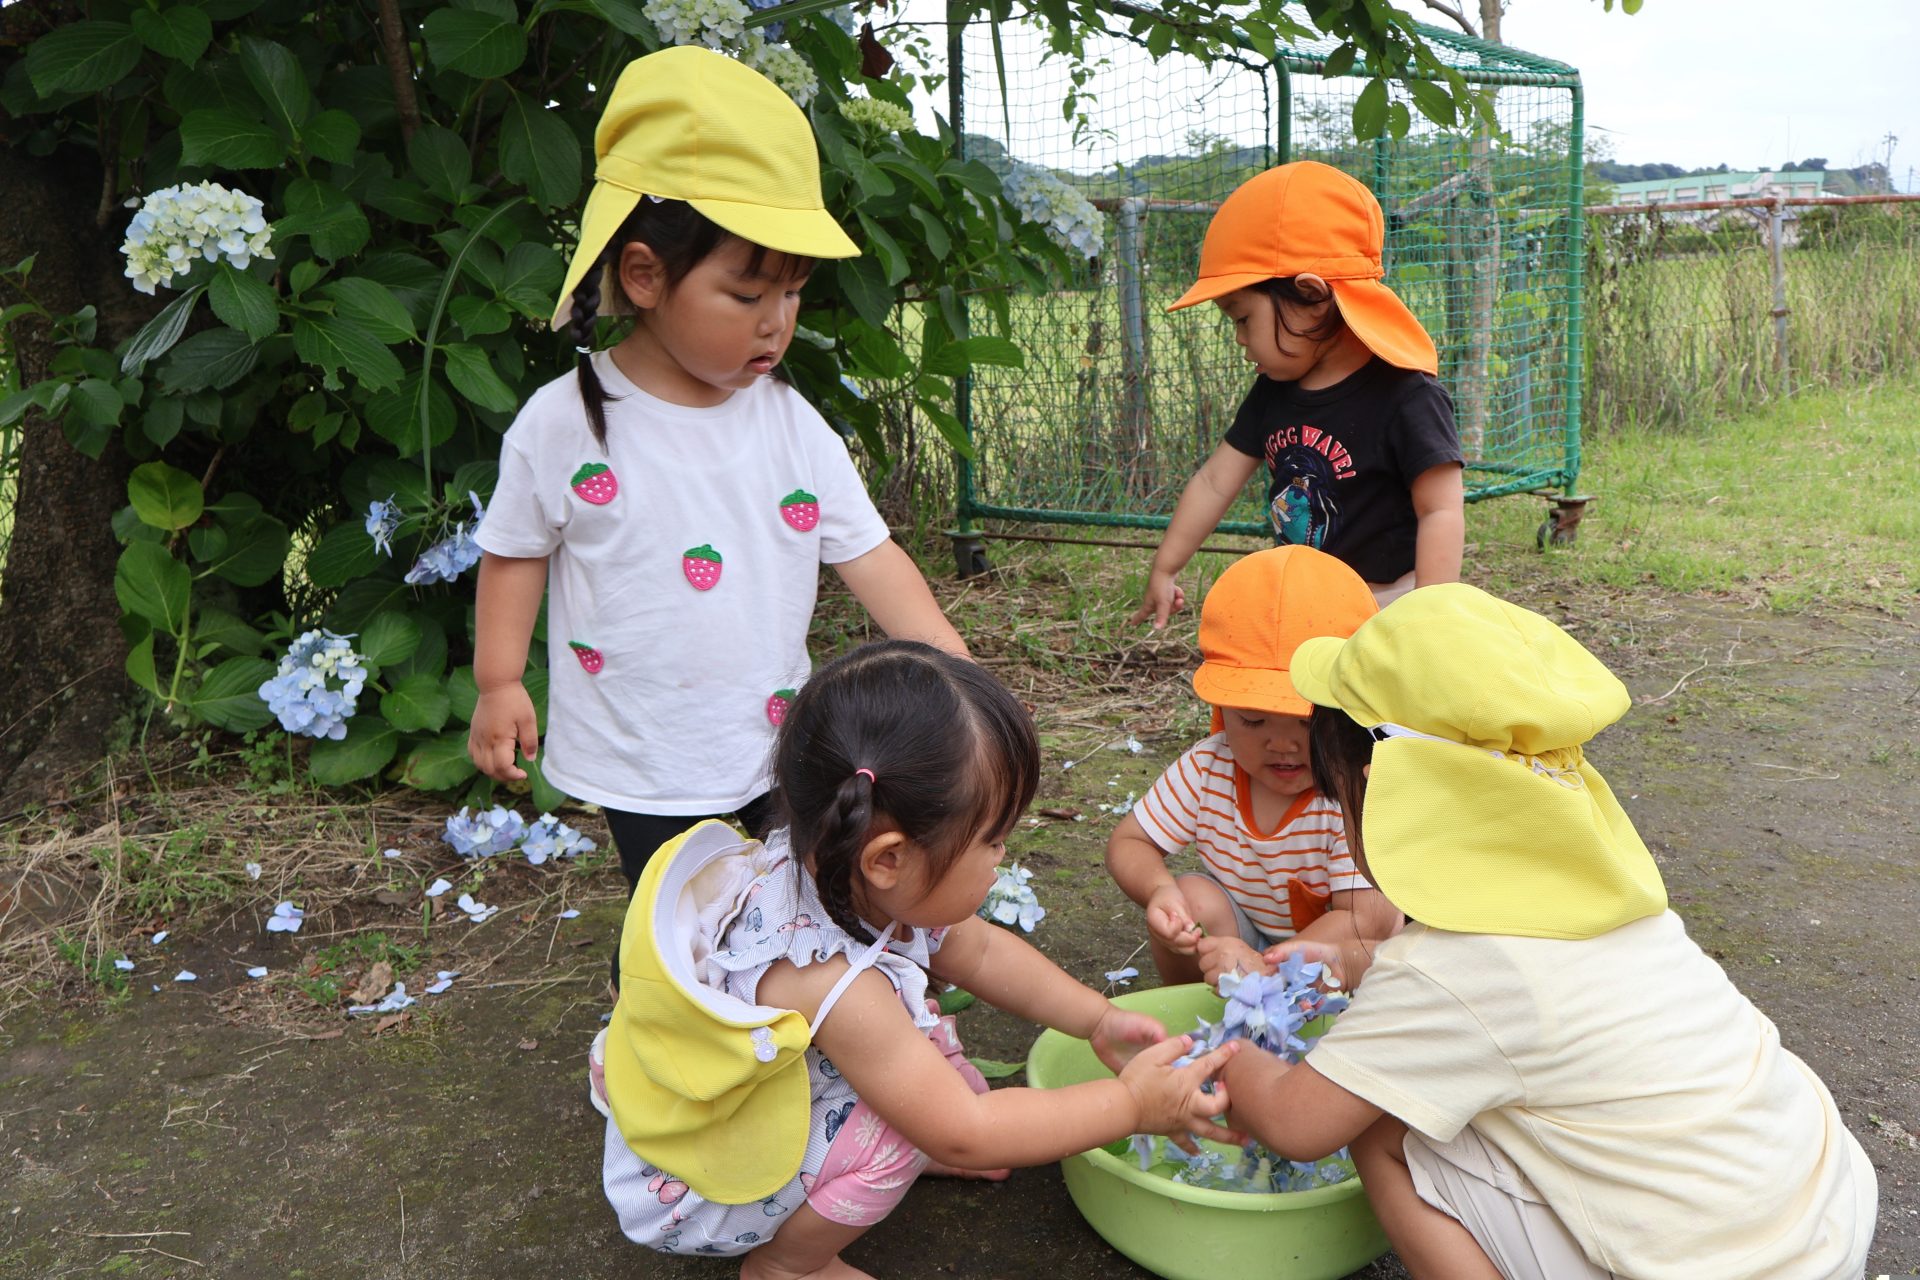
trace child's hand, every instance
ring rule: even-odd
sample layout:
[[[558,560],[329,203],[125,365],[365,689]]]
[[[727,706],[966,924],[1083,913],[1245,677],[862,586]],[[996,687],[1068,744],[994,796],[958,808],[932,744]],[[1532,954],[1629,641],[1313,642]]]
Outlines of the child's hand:
[[[1146,906],[1146,918],[1150,934],[1170,950],[1183,955],[1193,955],[1203,934],[1194,920],[1191,908],[1177,884],[1168,884],[1154,891]]]
[[[1273,970],[1262,955],[1236,936],[1205,936],[1198,941],[1196,954],[1205,980],[1209,986],[1217,986],[1219,977],[1223,974],[1237,970],[1243,973],[1270,974]]]
[[[1216,1081],[1213,1093],[1203,1092],[1201,1086],[1217,1075],[1246,1044],[1237,1040],[1205,1054],[1186,1066],[1174,1068],[1170,1065],[1192,1048],[1191,1036],[1172,1037],[1141,1051],[1119,1076],[1134,1098],[1138,1117],[1133,1132],[1163,1134],[1189,1153],[1195,1152],[1192,1135],[1236,1143],[1240,1136],[1215,1122],[1231,1105],[1225,1085]]]
[[[1164,628],[1171,614],[1185,607],[1186,600],[1184,591],[1176,582],[1173,574],[1157,569],[1150,569],[1142,605],[1129,620],[1129,625],[1138,625],[1151,617],[1154,629]]]
[[[1159,1043],[1166,1038],[1166,1031],[1160,1022],[1150,1016],[1121,1009],[1109,1003],[1107,1010],[1089,1037],[1090,1044],[1100,1061],[1116,1074],[1144,1047]]]
[[[516,681],[479,695],[472,718],[468,745],[470,757],[480,771],[496,781],[524,780],[526,772],[515,764],[515,748],[528,759],[534,759],[538,750],[538,730],[533,704],[522,682]]]
[[[1261,972],[1269,973],[1290,956],[1298,955],[1306,962],[1323,964],[1326,970],[1320,985],[1328,990],[1341,989],[1345,984],[1344,961],[1341,949],[1337,944],[1307,939],[1294,938],[1274,945],[1261,954],[1260,959],[1266,963]]]

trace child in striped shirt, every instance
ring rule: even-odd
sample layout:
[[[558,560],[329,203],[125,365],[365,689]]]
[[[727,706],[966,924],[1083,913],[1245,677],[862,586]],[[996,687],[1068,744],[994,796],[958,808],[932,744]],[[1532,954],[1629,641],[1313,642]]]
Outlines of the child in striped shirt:
[[[1184,753],[1121,821],[1108,842],[1107,867],[1120,887],[1146,911],[1151,950],[1163,983],[1209,982],[1231,970],[1272,972],[1275,946],[1297,937],[1331,943],[1368,945],[1396,933],[1402,917],[1362,875],[1347,848],[1339,804],[1314,788],[1307,733],[1312,707],[1294,689],[1287,671],[1294,648],[1310,636],[1347,637],[1377,608],[1365,583],[1340,560],[1306,546],[1283,546],[1250,554],[1222,573],[1204,600],[1199,635],[1203,661],[1192,677],[1196,693],[1214,706],[1214,733]],[[1175,877],[1167,859],[1192,844],[1201,869]]]

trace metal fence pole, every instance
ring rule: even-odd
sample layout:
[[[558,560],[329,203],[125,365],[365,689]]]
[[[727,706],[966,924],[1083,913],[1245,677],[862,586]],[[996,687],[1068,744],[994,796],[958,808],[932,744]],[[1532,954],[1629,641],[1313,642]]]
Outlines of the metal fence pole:
[[[1150,464],[1151,437],[1147,377],[1150,357],[1143,300],[1141,275],[1143,259],[1142,215],[1146,202],[1136,196],[1120,200],[1117,219],[1118,229],[1117,261],[1121,320],[1122,364],[1122,439],[1126,449],[1115,458],[1129,475],[1137,478]]]
[[[1768,207],[1768,235],[1773,291],[1772,310],[1774,333],[1774,371],[1777,379],[1784,379],[1788,369],[1788,309],[1786,303],[1786,281],[1783,257],[1784,210],[1777,198]]]

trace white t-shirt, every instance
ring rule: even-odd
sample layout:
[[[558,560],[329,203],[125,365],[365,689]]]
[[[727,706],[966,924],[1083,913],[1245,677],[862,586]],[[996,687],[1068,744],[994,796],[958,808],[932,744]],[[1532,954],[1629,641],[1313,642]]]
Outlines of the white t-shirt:
[[[1874,1227],[1877,1179],[1818,1076],[1779,1043],[1777,1030],[1666,912],[1584,941],[1449,933],[1415,924],[1381,945],[1349,1008],[1305,1060],[1322,1075],[1439,1142],[1469,1126],[1513,1161],[1597,1266],[1635,1280],[1768,1277],[1777,1280],[1860,1276]]]
[[[798,687],[811,669],[805,643],[817,593],[819,564],[842,564],[875,549],[889,537],[840,438],[794,389],[767,377],[708,409],[670,404],[639,389],[603,351],[592,362],[608,396],[606,449],[595,443],[573,372],[546,384],[522,408],[503,443],[498,484],[476,539],[484,551],[508,557],[550,558],[548,608],[549,717],[541,761],[548,781],[574,797],[622,810],[667,815],[725,814],[768,789],[775,695]]]

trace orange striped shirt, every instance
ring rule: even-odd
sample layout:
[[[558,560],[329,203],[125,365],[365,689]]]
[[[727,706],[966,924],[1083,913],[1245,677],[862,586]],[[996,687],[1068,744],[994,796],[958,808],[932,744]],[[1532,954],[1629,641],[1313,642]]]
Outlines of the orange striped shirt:
[[[1278,939],[1290,937],[1309,920],[1296,924],[1291,903],[1300,896],[1323,901],[1332,893],[1372,887],[1356,868],[1345,840],[1339,804],[1310,787],[1298,795],[1274,832],[1262,833],[1253,820],[1249,777],[1235,763],[1224,734],[1213,735],[1188,750],[1164,772],[1132,811],[1152,842],[1169,856],[1192,844],[1205,868],[1266,935]]]

